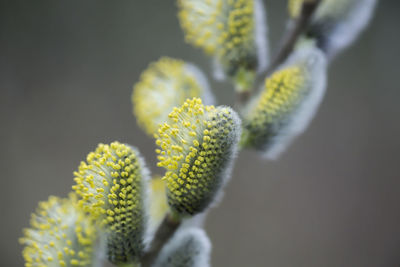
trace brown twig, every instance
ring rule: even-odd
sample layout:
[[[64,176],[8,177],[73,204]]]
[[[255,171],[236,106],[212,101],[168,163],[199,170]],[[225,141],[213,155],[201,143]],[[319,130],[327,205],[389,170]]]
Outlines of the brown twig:
[[[159,253],[163,247],[173,235],[181,224],[181,221],[176,219],[169,213],[168,213],[160,225],[151,243],[150,248],[142,257],[141,262],[143,267],[150,267],[154,262]]]

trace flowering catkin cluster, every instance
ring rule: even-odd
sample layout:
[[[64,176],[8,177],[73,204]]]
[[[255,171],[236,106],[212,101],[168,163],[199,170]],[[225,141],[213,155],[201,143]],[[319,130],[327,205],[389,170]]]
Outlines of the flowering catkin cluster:
[[[173,107],[181,105],[188,98],[198,97],[203,99],[207,104],[213,104],[213,98],[209,91],[209,86],[206,78],[202,72],[195,66],[184,61],[166,57],[164,57],[156,62],[152,63],[141,75],[140,81],[134,87],[132,97],[133,111],[136,116],[138,124],[151,136],[155,133],[159,124],[163,123],[167,118],[167,116]]]
[[[49,197],[48,201],[40,202],[36,211],[31,217],[31,228],[24,230],[24,237],[20,239],[20,243],[24,245],[23,256],[27,267],[78,266],[92,266],[92,263],[97,235],[93,219],[87,216],[77,203],[77,198],[75,194],[70,194],[69,198],[63,199],[53,196]]]
[[[294,137],[304,131],[315,112],[322,98],[325,89],[326,63],[325,57],[319,49],[312,47],[298,48],[282,67],[265,80],[265,84],[261,92],[248,106],[244,116],[244,133],[242,139],[242,145],[264,151],[264,155],[269,158],[276,158]]]
[[[308,18],[298,20],[305,0],[288,0],[291,23],[299,23],[276,59],[267,72],[272,74],[267,77],[260,76],[268,61],[268,48],[264,7],[261,0],[177,0],[179,11],[178,16],[187,41],[213,57],[216,77],[221,72],[232,80],[241,102],[240,108],[243,124],[234,110],[225,106],[212,106],[214,101],[205,76],[197,67],[181,60],[165,57],[151,64],[142,74],[132,93],[133,112],[140,127],[156,139],[158,166],[166,169],[163,177],[154,176],[149,182],[147,169],[136,148],[118,142],[98,145],[95,151],[90,152],[74,174],[73,192],[65,199],[50,197],[48,201],[39,203],[39,207],[31,220],[31,228],[24,230],[24,236],[20,241],[25,246],[23,254],[27,267],[62,266],[93,266],[106,254],[109,261],[119,266],[188,267],[209,267],[211,244],[204,231],[192,227],[204,218],[207,210],[218,200],[230,175],[239,140],[241,146],[262,151],[267,158],[276,158],[292,139],[305,130],[323,97],[326,79],[327,61],[338,51],[351,43],[365,26],[371,16],[376,0],[322,0],[312,16],[309,25],[302,25]],[[247,100],[256,85],[257,78],[265,79],[259,91]]]
[[[147,171],[136,149],[124,144],[118,142],[114,142],[109,145],[99,144],[95,151],[88,154],[86,162],[81,162],[78,171],[74,173],[76,184],[72,187],[81,198],[79,204],[94,218],[99,221],[102,227],[106,232],[108,259],[115,263],[135,261],[141,254],[144,247],[143,243],[146,229],[146,210],[145,199],[146,191]]]
[[[156,144],[161,148],[156,150],[159,161],[158,166],[163,167],[167,170],[164,178],[167,183],[167,190],[168,202],[172,210],[181,215],[192,215],[204,211],[212,202],[225,181],[236,150],[236,146],[240,133],[240,120],[232,109],[225,107],[204,106],[199,98],[194,98],[186,101],[181,107],[172,109],[167,122],[160,126],[157,136]]]
[[[214,57],[218,65],[221,65],[225,74],[235,78],[236,82],[243,83],[251,83],[257,70],[263,69],[266,65],[267,55],[267,49],[264,16],[262,4],[259,0],[211,0],[207,1],[187,0],[178,0],[180,22],[185,35],[186,41],[197,47],[201,48],[208,54]]]

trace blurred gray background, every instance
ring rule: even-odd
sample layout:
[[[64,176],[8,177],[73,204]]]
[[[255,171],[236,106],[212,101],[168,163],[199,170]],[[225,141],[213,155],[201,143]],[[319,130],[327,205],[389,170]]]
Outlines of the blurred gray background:
[[[400,133],[399,50],[400,2],[386,0],[380,2],[374,19],[369,28],[353,46],[338,57],[331,66],[327,94],[315,119],[305,134],[298,138],[281,159],[275,162],[262,161],[253,151],[244,151],[238,158],[233,177],[220,206],[211,212],[206,223],[206,229],[213,242],[212,266],[270,266],[281,267],[302,266],[307,267],[332,266],[400,266],[400,182],[399,167]],[[176,15],[175,1],[147,0],[121,1],[24,1],[0,1],[0,181],[1,189],[0,266],[22,266],[21,247],[18,243],[22,228],[28,226],[30,214],[40,200],[45,200],[51,194],[65,196],[73,184],[72,173],[89,152],[100,142],[122,141],[136,145],[145,156],[154,173],[162,171],[155,167],[154,142],[139,129],[131,112],[131,88],[147,64],[163,55],[181,58],[197,64],[210,75],[209,61],[201,52],[184,43]],[[286,18],[285,1],[267,0],[271,45],[275,48],[283,31]],[[229,84],[211,81],[220,103],[232,104],[234,98]]]

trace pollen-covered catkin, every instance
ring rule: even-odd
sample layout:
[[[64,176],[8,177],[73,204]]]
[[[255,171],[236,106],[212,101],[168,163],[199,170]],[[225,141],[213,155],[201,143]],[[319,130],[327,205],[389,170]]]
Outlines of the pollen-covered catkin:
[[[197,67],[184,61],[167,57],[163,57],[157,61],[152,63],[141,75],[140,81],[134,85],[132,96],[133,112],[136,117],[139,126],[143,128],[147,134],[152,135],[156,132],[158,125],[165,122],[173,107],[181,105],[188,98],[198,97],[208,104],[213,104],[214,99],[205,76]]]
[[[110,261],[114,263],[132,262],[136,261],[143,251],[147,217],[146,213],[147,177],[148,173],[140,156],[136,149],[124,144],[118,142],[114,142],[109,145],[103,144],[99,144],[95,151],[88,154],[86,162],[82,161],[77,172],[74,172],[76,184],[72,187],[81,198],[79,204],[99,222],[106,235],[107,243],[107,254]]]
[[[154,267],[206,267],[210,266],[210,261],[211,243],[204,230],[197,228],[185,228],[178,231],[165,246],[156,260]]]
[[[24,237],[20,239],[20,243],[25,246],[23,250],[23,256],[25,260],[25,266],[30,267],[86,266],[93,266],[94,252],[97,237],[97,233],[93,219],[86,214],[78,205],[76,195],[71,194],[68,198],[63,199],[53,196],[49,197],[48,201],[40,202],[36,211],[31,217],[31,227],[24,230]]]
[[[186,41],[193,45],[202,49],[208,54],[212,56],[216,59],[217,64],[221,66],[225,74],[235,78],[237,82],[244,79],[251,80],[256,72],[266,67],[267,55],[266,27],[264,9],[260,0],[210,0],[206,1],[186,0],[178,0],[179,14],[180,23],[185,35]]]
[[[167,122],[160,126],[159,130],[156,136],[156,144],[161,148],[156,150],[159,162],[158,166],[163,167],[167,170],[163,178],[167,184],[167,195],[170,208],[179,215],[193,215],[204,211],[215,199],[227,179],[236,151],[238,139],[241,133],[240,120],[237,115],[231,108],[223,106],[216,107],[203,105],[199,98],[189,99],[180,107],[172,109]]]
[[[265,80],[265,84],[260,94],[253,99],[246,108],[244,116],[244,128],[241,142],[244,147],[251,147],[263,151],[266,157],[272,159],[276,158],[284,149],[293,138],[305,130],[313,116],[323,96],[325,88],[326,72],[326,62],[325,57],[321,51],[314,47],[302,47],[297,49],[282,67]]]
[[[367,25],[371,18],[377,1],[375,0],[322,0],[313,16],[311,22],[306,31],[306,37],[317,39],[317,44],[327,55],[330,59],[343,49],[350,45],[358,36]],[[288,5],[288,10],[291,17],[295,19],[299,17],[304,0],[289,0]]]

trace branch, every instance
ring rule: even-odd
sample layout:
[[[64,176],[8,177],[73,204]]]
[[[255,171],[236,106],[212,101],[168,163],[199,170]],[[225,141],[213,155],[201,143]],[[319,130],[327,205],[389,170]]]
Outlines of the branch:
[[[181,221],[176,219],[169,213],[168,213],[158,228],[154,238],[151,243],[150,248],[142,257],[141,262],[143,267],[151,267],[162,248],[166,244],[176,231],[180,225]]]

